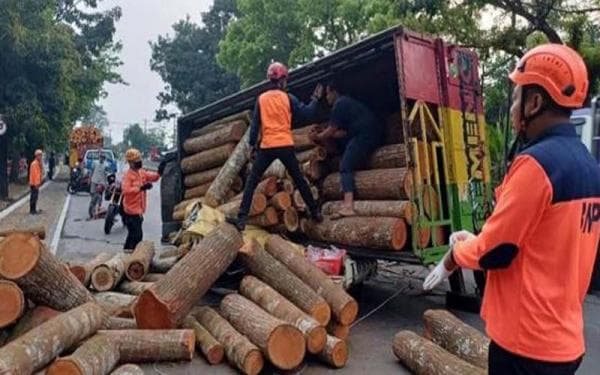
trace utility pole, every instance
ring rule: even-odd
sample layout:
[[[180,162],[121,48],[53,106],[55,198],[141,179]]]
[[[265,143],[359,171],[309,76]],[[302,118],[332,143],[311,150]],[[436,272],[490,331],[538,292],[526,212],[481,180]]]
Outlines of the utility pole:
[[[7,170],[8,147],[8,143],[7,126],[4,120],[2,115],[0,113],[0,199],[7,199],[9,194],[8,187],[8,180],[9,176]]]

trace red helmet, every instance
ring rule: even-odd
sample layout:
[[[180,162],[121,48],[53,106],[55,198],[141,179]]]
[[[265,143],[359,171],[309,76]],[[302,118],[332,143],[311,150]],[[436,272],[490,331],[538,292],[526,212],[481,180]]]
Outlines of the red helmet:
[[[514,71],[510,74],[510,78],[515,84],[523,86],[535,84],[543,88],[558,105],[568,108],[578,108],[582,106],[586,98],[589,83],[587,70],[584,61],[578,53],[567,46],[559,44],[543,44],[528,51],[519,61]]]
[[[284,78],[288,78],[288,71],[287,67],[283,64],[279,62],[274,62],[269,65],[267,72],[267,79],[274,81]]]

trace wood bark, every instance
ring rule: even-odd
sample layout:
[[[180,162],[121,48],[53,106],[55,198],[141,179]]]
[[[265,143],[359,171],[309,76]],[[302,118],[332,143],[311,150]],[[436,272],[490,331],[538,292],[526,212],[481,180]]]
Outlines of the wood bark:
[[[205,203],[209,206],[215,208],[224,203],[227,193],[232,190],[235,180],[239,178],[240,173],[248,161],[248,156],[250,152],[249,135],[250,137],[250,128],[248,128],[243,136],[236,146],[219,172],[218,176],[215,179],[210,186],[206,194]]]
[[[199,307],[192,312],[194,316],[224,347],[226,355],[230,363],[234,364],[242,373],[250,375],[255,375],[261,372],[264,364],[264,360],[259,348],[246,337],[236,330],[229,322],[213,309],[209,307]]]
[[[220,166],[215,168],[204,171],[198,172],[191,174],[186,175],[184,178],[184,185],[186,188],[190,188],[202,185],[206,183],[212,182],[217,176],[221,168]]]
[[[315,134],[320,132],[325,129],[319,124],[313,124],[302,127],[293,129],[293,135],[301,135],[305,134],[316,133]]]
[[[25,300],[23,292],[16,283],[6,280],[0,280],[0,328],[4,328],[16,322],[23,315],[25,308]]]
[[[473,375],[483,375],[488,372],[478,367],[472,365],[448,352],[436,344],[410,331],[400,331],[395,336],[393,342],[393,351],[397,358],[410,370],[417,375],[443,375],[450,374]]]
[[[267,197],[271,197],[275,195],[278,191],[278,185],[277,178],[272,176],[267,176],[258,184],[255,190],[255,192],[263,193]]]
[[[332,319],[327,326],[327,331],[329,334],[342,340],[346,340],[349,336],[350,332],[350,325],[345,325],[340,323],[333,319]]]
[[[280,219],[279,217],[279,222],[284,224],[286,230],[290,232],[296,232],[299,227],[299,218],[298,213],[296,209],[291,207],[279,213]]]
[[[174,207],[174,211],[185,211],[185,209],[189,206],[187,205],[194,204],[202,201],[201,200],[200,198],[193,198],[191,199],[187,199],[182,201],[176,205]]]
[[[302,151],[308,149],[314,148],[316,145],[310,138],[308,133],[298,134],[295,132],[293,132],[293,138],[294,146],[297,151]]]
[[[237,142],[241,140],[247,129],[247,125],[245,121],[241,120],[237,120],[226,124],[220,128],[209,133],[195,137],[189,138],[183,143],[183,150],[188,154],[192,154],[213,148],[231,142]]]
[[[298,211],[303,212],[307,210],[307,206],[299,190],[295,190],[292,199],[293,197],[293,202],[294,206]],[[317,200],[319,199],[319,192],[318,190],[315,186],[311,186],[311,191],[314,199]]]
[[[336,285],[329,277],[304,257],[298,254],[292,247],[289,242],[277,235],[271,235],[267,241],[265,248],[272,256],[282,263],[298,277],[318,294],[322,296],[329,305],[333,314],[337,320],[343,324],[348,325],[354,321],[358,312],[358,304],[340,285]]]
[[[143,362],[174,361],[190,361],[193,357],[195,346],[195,338],[194,331],[186,329],[170,330],[154,330],[136,329],[134,330],[102,330],[97,333],[109,337],[119,345],[121,361],[138,363]]]
[[[424,336],[451,353],[475,366],[485,369],[488,369],[488,351],[490,340],[486,336],[476,329],[464,323],[455,316],[446,310],[426,310],[423,316],[425,331]]]
[[[178,246],[171,246],[168,248],[164,249],[159,253],[158,258],[162,259],[166,258],[175,257],[180,258],[187,254],[190,250],[191,249],[191,245],[189,244],[185,244],[185,243]],[[145,275],[144,280],[144,281],[148,281]]]
[[[256,191],[253,196],[249,216],[256,216],[262,214],[266,210],[267,206],[267,199],[265,195]],[[240,200],[234,200],[230,202],[224,204],[217,208],[227,216],[237,216],[241,202],[241,197]]]
[[[58,316],[32,329],[15,340],[0,348],[0,373],[13,375],[30,374],[42,368],[59,355],[62,351],[75,345],[86,338],[94,334],[104,323],[107,317],[103,309],[96,304],[91,302],[84,304]]]
[[[209,364],[214,365],[221,363],[224,356],[224,352],[223,345],[216,340],[205,327],[200,324],[193,316],[190,315],[185,318],[183,325],[184,328],[193,330],[195,334],[197,347],[202,351]]]
[[[347,345],[345,341],[333,336],[328,335],[326,340],[326,344],[323,350],[319,355],[320,359],[329,365],[335,368],[341,368],[345,366],[347,362],[348,358],[348,349]]]
[[[122,281],[117,288],[119,292],[132,295],[138,295],[142,294],[145,290],[149,289],[154,284],[153,282],[135,281]]]
[[[359,200],[354,202],[354,210],[357,216],[378,217],[390,217],[403,218],[408,224],[412,224],[418,217],[418,210],[416,204],[410,201],[394,200],[380,201],[382,200]],[[323,204],[322,209],[322,213],[325,215],[331,215],[339,212],[343,205],[343,201],[331,201]]]
[[[131,308],[136,297],[132,295],[114,292],[103,292],[94,294],[94,297],[97,303],[104,308],[104,309],[109,315],[128,318],[132,317]]]
[[[286,174],[286,169],[283,163],[279,160],[275,160],[266,170],[263,175],[263,177],[268,177],[285,178]]]
[[[118,364],[120,358],[119,351],[119,346],[109,337],[102,335],[95,335],[86,341],[69,356],[60,358],[53,362],[46,372],[47,375],[104,375],[109,374],[114,367]]]
[[[41,240],[44,240],[46,237],[46,230],[44,226],[33,226],[35,227],[23,228],[16,228],[0,230],[0,237],[7,237],[11,235],[16,233],[29,234],[36,236]]]
[[[417,246],[420,248],[426,248],[429,244],[431,240],[431,229],[432,228],[423,226],[424,227],[417,227],[412,229],[416,229],[417,242]],[[409,230],[409,240],[413,234],[413,230]],[[407,240],[407,245],[411,245],[412,241]]]
[[[242,281],[239,289],[241,294],[262,308],[273,316],[294,326],[302,332],[305,337],[307,351],[313,354],[321,352],[325,346],[327,333],[324,327],[311,317],[301,310],[279,293],[268,285],[253,276],[246,276]]]
[[[310,160],[310,161],[303,163],[301,167],[303,173],[309,180],[313,181],[317,181],[323,178],[327,174],[326,168],[324,162],[316,160]]]
[[[154,242],[150,241],[141,241],[136,247],[131,255],[127,259],[125,275],[131,281],[137,281],[142,280],[149,271],[152,260],[154,258],[155,252]]]
[[[52,319],[61,314],[61,312],[51,308],[44,306],[37,306],[27,311],[24,315],[11,330],[9,341],[11,341],[21,336],[26,333],[51,319]]]
[[[144,375],[144,371],[138,365],[132,364],[127,364],[120,366],[111,373],[111,375]]]
[[[143,280],[145,282],[154,282],[158,281],[164,277],[166,275],[163,273],[147,273]]]
[[[297,161],[301,164],[312,160],[315,161],[321,161],[326,160],[327,156],[327,152],[325,148],[319,146],[296,154]]]
[[[392,144],[383,146],[375,150],[370,156],[366,164],[361,169],[378,169],[401,168],[407,168],[406,147],[404,144]]]
[[[185,218],[185,210],[176,210],[178,211],[173,211],[172,219],[175,221],[183,221]]]
[[[203,151],[187,157],[183,158],[181,162],[181,168],[184,175],[207,170],[223,165],[227,160],[235,148],[235,143],[227,143],[227,144],[208,150]]]
[[[269,205],[270,205],[279,210],[283,211],[287,209],[292,207],[292,199],[290,195],[291,194],[281,191],[272,196],[270,200],[269,201]]]
[[[153,286],[142,293],[139,297],[134,307],[134,314],[139,328],[175,328],[181,323],[192,307],[208,290],[217,279],[236,258],[237,252],[243,243],[240,233],[232,226],[228,224],[221,224],[199,242],[194,249],[173,266],[163,279],[155,282]]]
[[[280,293],[289,300],[324,326],[329,322],[331,314],[330,308],[326,301],[291,271],[282,263],[265,250],[255,241],[252,241],[245,244],[240,251],[240,257],[247,266],[253,275],[258,277]]]
[[[293,183],[291,180],[287,179],[282,179],[280,182],[280,190],[285,192],[289,194],[292,196],[294,192],[295,188]]]
[[[92,273],[91,280],[91,284],[95,290],[102,292],[109,291],[115,288],[123,278],[125,273],[128,255],[119,252],[107,261],[97,266]]]
[[[180,259],[177,257],[162,258],[155,257],[152,261],[150,268],[151,272],[162,274],[166,274]]]
[[[0,242],[0,276],[16,283],[30,300],[37,304],[47,306],[62,311],[69,310],[92,300],[91,294],[68,269],[64,264],[48,251],[38,238],[28,234],[17,233],[9,236]]]
[[[304,358],[305,352],[305,342],[303,334],[294,326],[272,316],[251,301],[237,294],[230,294],[221,301],[220,308],[224,317],[230,321],[234,327],[247,336],[258,346],[273,365],[282,370],[290,370],[298,366]]]
[[[439,219],[440,215],[440,204],[437,192],[435,188],[431,186],[427,185],[422,185],[422,189],[423,189],[421,194],[423,207],[425,212],[428,218],[435,220]]]
[[[90,283],[92,273],[95,268],[101,264],[109,260],[113,255],[106,253],[101,253],[85,264],[79,265],[70,265],[70,270],[84,286],[88,287]]]
[[[406,223],[403,219],[384,217],[360,217],[359,216],[342,218],[335,220],[326,220],[321,223],[316,223],[312,221],[305,221],[301,227],[309,238],[323,242],[328,242],[340,244],[348,246],[369,248],[387,250],[402,250],[406,244],[408,235]]]
[[[228,116],[212,122],[206,125],[201,128],[193,130],[190,135],[193,137],[198,136],[212,132],[221,127],[226,126],[226,124],[239,120],[249,123],[251,118],[252,112],[249,110],[245,111]]]
[[[106,323],[103,327],[103,329],[108,330],[118,330],[133,329],[137,329],[136,323],[134,319],[128,318],[112,317],[112,316],[107,319]]]
[[[184,195],[184,199],[188,199],[199,198],[204,197],[208,190],[211,185],[211,182],[207,182],[199,186],[194,187],[185,189]]]
[[[391,169],[380,169],[364,171],[358,171],[354,173],[355,191],[355,199],[362,200],[409,200],[412,194],[413,185],[411,175],[408,169],[400,168],[395,168]],[[342,194],[339,173],[334,173],[326,177],[321,191],[325,200],[338,200],[342,198]]]
[[[448,232],[449,234],[449,230],[447,227],[441,226],[437,226],[432,228],[431,233],[432,246],[442,246],[448,244],[449,237]]]
[[[257,216],[249,217],[246,224],[262,227],[271,227],[277,225],[279,222],[278,214],[275,208],[268,206],[263,213]]]

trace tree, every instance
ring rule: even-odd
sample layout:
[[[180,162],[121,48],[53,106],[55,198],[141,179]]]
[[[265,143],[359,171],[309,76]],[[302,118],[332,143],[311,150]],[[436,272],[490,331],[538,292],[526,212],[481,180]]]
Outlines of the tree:
[[[131,148],[131,147],[139,149],[143,153],[147,153],[152,146],[158,147],[160,149],[165,149],[165,142],[166,138],[165,131],[160,128],[155,128],[145,132],[139,124],[133,124],[124,129],[123,136],[123,144],[125,148]]]

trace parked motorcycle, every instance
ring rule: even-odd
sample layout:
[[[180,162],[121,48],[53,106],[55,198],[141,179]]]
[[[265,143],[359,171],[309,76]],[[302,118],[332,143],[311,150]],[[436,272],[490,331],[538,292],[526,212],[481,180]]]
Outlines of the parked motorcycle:
[[[87,174],[85,174],[83,170],[79,168],[72,168],[70,174],[70,179],[67,188],[68,193],[73,194],[79,192],[83,192],[90,193],[91,181],[91,177]]]
[[[109,235],[117,219],[117,215],[121,215],[122,203],[122,192],[120,183],[116,179],[116,174],[111,174],[107,176],[108,187],[105,191],[105,200],[109,201],[109,203],[105,219],[104,230],[105,234]]]

